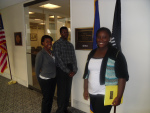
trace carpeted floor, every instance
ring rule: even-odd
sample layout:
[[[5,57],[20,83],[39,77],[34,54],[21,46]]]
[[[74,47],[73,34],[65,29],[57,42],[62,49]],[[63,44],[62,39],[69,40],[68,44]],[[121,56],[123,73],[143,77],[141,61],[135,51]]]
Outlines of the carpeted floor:
[[[8,83],[10,80],[1,76],[0,77],[0,113],[41,113],[41,103],[42,97],[41,93],[37,92],[33,90],[31,90],[21,85],[17,84],[8,85]],[[83,112],[71,107],[70,107],[67,109],[73,113],[85,113]],[[52,113],[56,113],[55,112],[57,108],[56,100],[54,99],[52,110]]]

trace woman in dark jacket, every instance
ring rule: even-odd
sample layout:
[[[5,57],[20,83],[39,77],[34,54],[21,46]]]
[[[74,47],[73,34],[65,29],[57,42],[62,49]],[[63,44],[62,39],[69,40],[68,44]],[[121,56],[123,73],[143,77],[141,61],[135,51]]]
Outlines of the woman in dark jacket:
[[[56,79],[55,77],[56,75],[55,58],[54,57],[51,50],[53,38],[48,35],[44,35],[41,40],[41,44],[44,46],[42,50],[38,53],[36,57],[35,68],[36,75],[40,85],[43,96],[42,101],[42,106],[41,113],[50,113],[51,111],[53,101],[54,91],[55,93]]]
[[[120,51],[113,47],[111,45],[109,42],[111,37],[111,33],[109,29],[103,27],[98,30],[96,34],[96,40],[98,48],[97,48],[93,50],[89,53],[87,61],[83,78],[84,78],[84,99],[87,100],[89,95],[90,97],[90,102],[92,106],[94,113],[110,113],[112,105],[106,106],[104,106],[105,86],[105,85],[111,83],[109,82],[117,83],[118,85],[118,92],[117,96],[114,100],[112,104],[114,106],[116,106],[120,104],[121,100],[125,87],[126,81],[128,81],[129,77],[127,68],[127,64],[124,56],[121,51]],[[108,74],[112,75],[114,74],[115,76],[112,80],[106,79]]]

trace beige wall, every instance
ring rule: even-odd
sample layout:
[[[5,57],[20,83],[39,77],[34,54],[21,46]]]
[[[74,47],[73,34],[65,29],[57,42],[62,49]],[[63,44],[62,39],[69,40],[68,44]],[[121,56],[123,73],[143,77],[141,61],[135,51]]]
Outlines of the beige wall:
[[[10,60],[10,64],[12,72],[13,79],[17,81],[19,83],[25,86],[28,86],[27,68],[26,53],[26,43],[25,32],[24,15],[24,10],[23,3],[19,3],[19,4],[14,5],[0,10],[0,13],[1,11],[4,26],[6,38],[8,50],[8,52]],[[14,32],[21,32],[22,34],[22,46],[15,46],[14,39]],[[7,69],[2,75],[8,78],[10,78],[10,76],[9,69]]]
[[[32,1],[34,0],[0,0],[0,9],[1,9],[14,5],[18,3],[27,2]]]

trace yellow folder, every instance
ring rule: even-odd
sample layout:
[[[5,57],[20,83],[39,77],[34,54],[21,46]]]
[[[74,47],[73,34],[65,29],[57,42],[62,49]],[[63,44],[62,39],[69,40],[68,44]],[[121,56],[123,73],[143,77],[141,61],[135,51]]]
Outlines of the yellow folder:
[[[105,86],[105,93],[104,106],[111,105],[112,105],[113,100],[117,97],[118,91],[118,85],[115,85],[111,86]],[[122,96],[121,103],[123,103],[123,98]]]

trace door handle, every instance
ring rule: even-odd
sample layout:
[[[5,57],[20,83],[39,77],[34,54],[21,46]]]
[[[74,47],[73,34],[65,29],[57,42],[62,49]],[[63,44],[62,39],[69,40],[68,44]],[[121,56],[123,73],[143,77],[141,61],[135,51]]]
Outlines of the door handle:
[[[26,54],[33,54],[28,52],[27,52]]]

